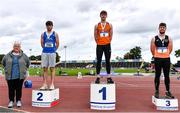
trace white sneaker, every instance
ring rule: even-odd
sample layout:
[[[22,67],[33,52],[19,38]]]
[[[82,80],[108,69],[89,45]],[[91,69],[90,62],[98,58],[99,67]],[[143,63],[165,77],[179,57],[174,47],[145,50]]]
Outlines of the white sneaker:
[[[12,108],[14,104],[13,100],[12,102],[11,100],[8,105],[8,108]]]
[[[16,103],[17,107],[21,107],[22,105],[21,101],[17,101]]]
[[[48,89],[48,86],[47,85],[43,85],[43,86],[39,88],[42,90]]]
[[[55,89],[54,85],[50,85],[49,89],[51,90]]]

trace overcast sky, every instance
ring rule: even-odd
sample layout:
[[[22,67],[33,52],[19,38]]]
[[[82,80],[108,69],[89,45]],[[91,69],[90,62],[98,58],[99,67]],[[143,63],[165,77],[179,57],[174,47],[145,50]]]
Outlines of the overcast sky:
[[[95,54],[96,44],[93,35],[94,25],[100,21],[99,12],[102,10],[107,10],[108,14],[107,21],[113,24],[114,32],[112,43],[112,60],[117,56],[121,57],[132,48],[139,45],[142,49],[142,56],[146,61],[150,61],[152,56],[149,49],[150,43],[151,38],[157,34],[158,34],[158,24],[161,22],[167,22],[167,35],[171,36],[173,40],[174,44],[173,52],[171,56],[172,62],[176,62],[177,60],[174,56],[174,51],[180,48],[180,6],[179,8],[180,0],[5,0],[1,0],[0,7],[0,54],[4,54],[8,52],[12,49],[12,43],[17,40],[22,42],[22,48],[27,55],[33,54],[37,55],[41,54],[42,49],[40,45],[40,37],[41,33],[45,31],[45,22],[48,20],[52,20],[54,23],[54,30],[59,34],[60,40],[60,47],[57,52],[62,56],[62,60],[64,60],[65,52],[63,48],[67,44],[67,60],[88,60],[95,59]],[[32,49],[31,53],[29,49]]]

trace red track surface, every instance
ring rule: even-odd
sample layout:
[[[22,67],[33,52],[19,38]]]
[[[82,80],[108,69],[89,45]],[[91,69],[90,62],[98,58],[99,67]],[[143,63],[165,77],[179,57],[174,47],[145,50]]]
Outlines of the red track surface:
[[[29,89],[23,88],[23,98],[22,96],[23,107],[17,109],[24,110],[30,112],[94,112],[97,110],[92,110],[91,111],[89,102],[90,98],[90,83],[96,78],[92,77],[83,77],[83,79],[78,79],[75,77],[56,77],[55,82],[55,86],[60,88],[60,103],[57,105],[51,108],[40,108],[32,107],[31,104],[32,93],[32,89],[36,89],[40,87],[42,82],[42,78],[40,77],[31,77],[28,79],[32,80],[33,84],[33,88]],[[113,78],[116,83],[116,110],[112,111],[113,112],[157,112],[156,108],[153,105],[151,101],[151,96],[153,95],[154,91],[154,82],[153,84],[154,79],[153,76],[143,77],[128,76],[128,77],[123,76],[119,76],[117,77],[113,77]],[[8,102],[8,94],[6,80],[5,82],[4,78],[0,77],[0,106],[7,106]],[[171,89],[174,95],[179,99],[180,99],[180,81],[177,80],[175,76],[171,78]],[[161,89],[161,95],[164,95],[165,89],[165,88],[163,80],[161,80],[160,91]]]

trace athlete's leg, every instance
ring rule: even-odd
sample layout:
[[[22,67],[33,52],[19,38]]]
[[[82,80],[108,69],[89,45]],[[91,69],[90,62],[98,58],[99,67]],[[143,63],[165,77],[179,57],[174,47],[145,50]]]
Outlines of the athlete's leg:
[[[48,72],[48,64],[49,66],[48,61],[48,57],[47,53],[42,53],[41,57],[41,61],[43,69],[43,86],[39,89],[47,89],[48,87],[47,86]]]
[[[95,82],[96,83],[100,83],[100,74],[99,76],[101,68],[101,64],[103,52],[103,46],[101,45],[97,45],[96,52],[96,56],[97,60],[96,69],[97,78]]]
[[[166,88],[166,94],[165,92],[166,96],[166,97],[173,98],[175,97],[171,94],[170,89],[170,76],[169,78],[170,67],[171,63],[170,65],[170,58],[166,59],[164,59],[163,66],[163,70],[165,78],[165,82],[164,80]]]
[[[54,83],[55,71],[55,67],[50,67],[51,75],[51,83],[49,88],[52,89],[54,89]]]
[[[155,87],[155,97],[157,97],[158,99],[159,95],[159,90],[160,78],[162,66],[161,59],[159,58],[155,58],[155,77],[154,81]]]
[[[107,45],[106,45],[104,49],[105,53],[106,67],[107,75],[108,73],[107,83],[114,83],[114,82],[111,77],[111,73],[110,75],[111,71],[110,59],[111,57],[111,45],[109,44]]]
[[[51,83],[49,88],[52,89],[54,89],[54,82],[55,72],[56,58],[56,53],[53,53],[49,54],[49,65],[51,73]]]
[[[111,67],[110,63],[111,53],[111,45],[109,44],[110,45],[106,45],[104,49],[106,50],[104,50],[105,54],[106,68],[107,73],[109,76],[110,78]]]
[[[170,68],[170,59],[164,59],[163,66],[163,71],[165,79],[164,80],[167,92],[168,91],[170,90],[170,80],[169,76]]]

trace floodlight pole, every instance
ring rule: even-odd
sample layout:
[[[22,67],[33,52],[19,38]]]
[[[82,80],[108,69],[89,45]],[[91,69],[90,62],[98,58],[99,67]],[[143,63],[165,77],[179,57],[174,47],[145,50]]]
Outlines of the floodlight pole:
[[[66,45],[64,46],[65,52],[65,69],[66,67],[66,50],[67,46]]]

